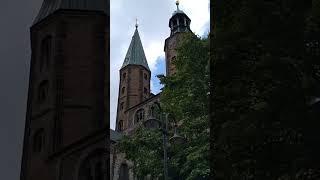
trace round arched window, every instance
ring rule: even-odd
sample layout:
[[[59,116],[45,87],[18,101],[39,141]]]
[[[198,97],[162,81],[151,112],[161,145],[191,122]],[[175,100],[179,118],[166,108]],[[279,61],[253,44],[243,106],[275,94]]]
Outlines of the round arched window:
[[[124,164],[121,164],[119,171],[119,180],[129,180],[129,169],[127,164],[123,163]]]
[[[144,109],[140,109],[136,112],[135,117],[135,123],[137,123],[144,120]]]
[[[124,94],[125,92],[125,87],[122,87],[121,93]]]
[[[106,178],[103,172],[104,172],[104,165],[103,161],[104,159],[104,154],[103,150],[98,150],[94,152],[86,158],[83,161],[80,166],[79,171],[79,180],[102,180]]]

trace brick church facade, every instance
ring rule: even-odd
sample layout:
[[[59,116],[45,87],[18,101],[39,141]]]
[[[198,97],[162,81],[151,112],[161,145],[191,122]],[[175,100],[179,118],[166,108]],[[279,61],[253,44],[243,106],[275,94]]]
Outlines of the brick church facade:
[[[116,130],[109,129],[109,81],[110,74],[109,67],[109,36],[110,16],[108,0],[44,0],[41,8],[30,29],[32,54],[31,59],[27,108],[20,180],[23,180],[124,180],[134,179],[131,163],[125,159],[125,155],[118,152],[114,145],[120,140],[123,134],[130,135],[147,118],[154,103],[159,101],[160,94],[155,95],[150,92],[150,84],[151,74],[143,48],[137,26],[120,72],[120,78]],[[180,10],[177,3],[177,9],[169,20],[169,26],[171,30],[170,36],[165,40],[166,64],[166,72],[168,76],[174,73],[174,67],[172,63],[176,56],[175,48],[185,32],[190,32],[190,20],[184,12]]]
[[[109,126],[109,18],[109,4],[107,0],[44,0],[41,8],[30,29],[32,50],[26,120],[20,180],[102,180],[109,178],[109,148],[107,141]]]
[[[150,87],[151,73],[147,61],[139,34],[137,25],[122,66],[119,72],[120,79],[119,86],[118,105],[117,110],[116,127],[115,131],[110,129],[111,139],[110,162],[111,180],[131,180],[135,179],[132,170],[133,164],[129,161],[125,159],[125,155],[116,150],[116,143],[120,140],[122,135],[132,135],[137,127],[142,126],[143,122],[148,118],[156,107],[154,105],[156,102],[160,103],[160,93],[155,95],[150,92]],[[191,20],[184,12],[179,9],[179,4],[177,1],[177,10],[172,15],[169,21],[169,25],[171,32],[169,37],[165,41],[164,52],[165,50],[166,68],[166,75],[169,76],[175,73],[175,68],[172,62],[176,58],[177,54],[176,49],[184,34],[188,32],[191,32],[190,27]]]

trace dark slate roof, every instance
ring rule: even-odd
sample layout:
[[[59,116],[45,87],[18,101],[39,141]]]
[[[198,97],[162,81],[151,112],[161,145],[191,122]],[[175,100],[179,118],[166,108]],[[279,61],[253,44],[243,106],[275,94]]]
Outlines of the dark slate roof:
[[[115,142],[119,141],[122,137],[122,134],[114,130],[110,129],[110,140]]]
[[[143,66],[150,71],[145,54],[143,48],[140,37],[138,31],[137,27],[132,38],[129,48],[125,57],[125,59],[121,68],[123,68],[131,64],[137,65],[141,65]]]
[[[177,14],[185,14],[182,10],[178,9],[174,11],[172,15],[173,16]]]
[[[40,10],[38,14],[33,23],[34,24],[38,23],[40,21],[56,11],[57,10],[61,9],[80,10],[85,10],[102,11],[108,14],[108,0],[43,0],[43,2]]]

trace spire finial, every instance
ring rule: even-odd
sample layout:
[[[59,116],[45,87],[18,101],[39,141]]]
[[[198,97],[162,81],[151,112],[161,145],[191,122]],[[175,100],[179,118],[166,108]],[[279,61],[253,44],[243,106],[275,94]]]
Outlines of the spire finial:
[[[177,11],[178,9],[179,11],[179,0],[176,0]]]
[[[136,22],[135,27],[138,28],[138,19],[136,17]]]

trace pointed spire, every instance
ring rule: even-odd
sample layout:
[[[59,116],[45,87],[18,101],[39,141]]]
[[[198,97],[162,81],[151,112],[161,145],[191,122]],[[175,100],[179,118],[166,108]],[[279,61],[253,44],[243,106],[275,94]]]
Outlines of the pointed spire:
[[[133,36],[129,47],[127,53],[125,57],[125,59],[121,68],[123,68],[127,66],[128,65],[140,65],[144,67],[148,70],[150,71],[147,61],[142,44],[137,27],[138,27],[137,22],[136,23],[136,28]]]

